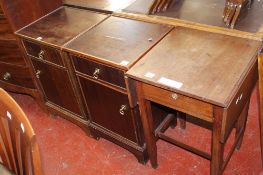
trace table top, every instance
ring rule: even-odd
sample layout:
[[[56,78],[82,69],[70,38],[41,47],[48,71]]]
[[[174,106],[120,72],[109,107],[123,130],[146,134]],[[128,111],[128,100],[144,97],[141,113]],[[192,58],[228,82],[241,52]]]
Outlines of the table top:
[[[132,67],[127,73],[128,76],[140,81],[185,95],[191,97],[217,105],[224,107],[228,106],[244,79],[246,74],[255,62],[257,58],[256,56],[261,44],[259,41],[250,40],[241,38],[206,32],[182,27],[175,27],[167,36]]]
[[[66,50],[80,54],[87,57],[95,59],[100,62],[104,62],[105,64],[109,64],[113,66],[122,67],[127,70],[150,49],[173,28],[170,26],[143,22],[139,21],[116,17],[111,16],[107,19],[92,29],[81,35],[73,41],[66,46]]]
[[[87,8],[100,10],[104,11],[108,11],[110,12],[125,8],[126,7],[130,5],[131,3],[135,1],[136,0],[63,0],[63,3],[69,5],[77,6]]]
[[[62,46],[82,32],[92,27],[100,22],[104,19],[108,17],[107,15],[93,12],[86,10],[77,9],[68,7],[63,7],[56,10],[50,14],[43,18],[16,32],[18,35],[32,39],[37,40],[54,45],[58,46]]]

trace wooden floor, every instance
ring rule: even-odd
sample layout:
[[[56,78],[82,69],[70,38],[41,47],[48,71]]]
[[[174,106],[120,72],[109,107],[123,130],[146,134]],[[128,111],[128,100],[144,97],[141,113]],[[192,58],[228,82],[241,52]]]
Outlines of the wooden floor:
[[[149,164],[145,165],[139,164],[133,155],[127,151],[103,139],[97,141],[86,136],[82,130],[73,124],[59,117],[51,117],[43,112],[37,105],[34,100],[30,97],[22,95],[12,94],[15,99],[21,106],[27,114],[32,125],[36,132],[41,153],[44,170],[46,175],[102,175],[100,174],[110,175],[186,175],[190,174],[203,175],[209,174],[209,161],[171,145],[162,141],[157,141],[158,150],[159,166],[156,170],[151,168]],[[245,132],[244,141],[240,151],[236,151],[230,161],[224,173],[226,175],[254,175],[263,174],[260,157],[259,130],[258,121],[257,98],[257,91],[254,90],[251,101],[248,119],[247,128]],[[186,130],[176,129],[167,131],[167,133],[188,143],[193,144],[205,150],[209,151],[210,132],[205,129],[200,129],[188,123]],[[233,135],[231,135],[226,151],[233,141]],[[196,135],[190,136],[189,133],[195,133]],[[198,139],[197,135],[201,136]]]

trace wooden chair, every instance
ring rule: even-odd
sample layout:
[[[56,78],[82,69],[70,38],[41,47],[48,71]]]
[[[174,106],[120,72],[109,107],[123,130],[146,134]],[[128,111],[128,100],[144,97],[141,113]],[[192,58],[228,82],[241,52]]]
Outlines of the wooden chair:
[[[234,28],[235,24],[236,24],[237,20],[241,13],[241,10],[245,8],[246,7],[250,7],[252,2],[252,0],[226,0],[226,3],[223,15],[223,19],[227,26],[231,26],[229,27]]]
[[[165,12],[171,5],[174,1],[175,0],[154,0],[149,10],[149,14],[154,14],[158,12]]]
[[[0,88],[0,156],[0,160],[5,167],[14,173],[18,175],[42,175],[41,163],[40,158],[39,150],[38,146],[36,142],[36,137],[34,132],[30,124],[30,123],[25,114],[16,102],[9,96],[7,92]]]

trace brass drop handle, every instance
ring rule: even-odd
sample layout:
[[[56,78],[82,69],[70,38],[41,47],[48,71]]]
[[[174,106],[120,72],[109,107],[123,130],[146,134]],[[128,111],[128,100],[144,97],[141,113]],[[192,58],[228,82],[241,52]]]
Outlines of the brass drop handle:
[[[36,72],[36,78],[38,78],[39,80],[40,76],[41,72],[42,71],[38,70]]]
[[[125,115],[125,111],[128,109],[127,106],[128,105],[121,105],[121,109],[120,107],[119,113],[122,115]]]
[[[242,92],[241,95],[237,98],[236,103],[236,105],[242,100],[243,94]]]
[[[100,69],[96,68],[93,74],[93,78],[96,79],[98,79],[100,73]]]
[[[11,74],[8,72],[7,72],[3,75],[3,79],[7,81],[11,79]]]
[[[178,97],[179,96],[175,93],[172,93],[171,96],[172,99],[176,100]]]
[[[42,60],[43,60],[45,52],[42,50],[41,50],[38,55],[38,58]]]

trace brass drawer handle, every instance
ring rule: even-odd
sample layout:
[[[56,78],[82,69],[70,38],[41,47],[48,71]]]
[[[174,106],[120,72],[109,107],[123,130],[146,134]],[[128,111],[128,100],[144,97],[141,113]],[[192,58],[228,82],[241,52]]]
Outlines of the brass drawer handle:
[[[42,60],[43,60],[45,52],[42,50],[41,50],[38,55],[38,58]]]
[[[100,69],[96,68],[93,74],[93,78],[96,79],[98,79],[100,73]]]
[[[243,94],[242,92],[241,95],[237,98],[236,103],[237,104],[242,100]]]
[[[171,96],[172,99],[176,100],[178,97],[179,96],[175,93],[172,93]]]
[[[36,78],[38,78],[39,80],[40,76],[41,72],[42,71],[38,70],[36,72]]]
[[[3,79],[6,81],[10,80],[11,78],[11,74],[8,72],[7,72],[3,75]]]
[[[128,109],[127,106],[128,105],[121,105],[121,109],[120,107],[119,113],[122,115],[125,115],[125,111]]]

